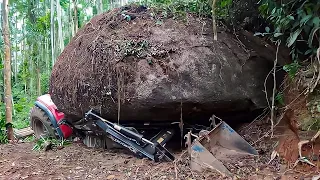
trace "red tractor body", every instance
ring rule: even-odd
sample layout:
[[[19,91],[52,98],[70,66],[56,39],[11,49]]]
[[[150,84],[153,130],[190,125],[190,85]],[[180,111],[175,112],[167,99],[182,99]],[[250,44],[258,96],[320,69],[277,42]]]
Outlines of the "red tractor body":
[[[53,102],[50,95],[48,93],[37,98],[36,102],[36,106],[46,113],[53,126],[53,128],[57,130],[57,132],[60,137],[61,138],[65,138],[65,139],[71,136],[72,134],[72,129],[69,125],[65,123],[65,117],[64,113],[60,112],[57,108],[55,104]]]

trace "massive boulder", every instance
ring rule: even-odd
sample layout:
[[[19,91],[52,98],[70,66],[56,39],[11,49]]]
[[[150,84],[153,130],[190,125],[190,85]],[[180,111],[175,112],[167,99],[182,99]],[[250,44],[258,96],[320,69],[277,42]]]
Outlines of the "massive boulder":
[[[201,19],[196,16],[189,14],[184,18],[166,17],[161,13],[139,6],[129,6],[131,7],[119,8],[96,16],[80,30],[60,55],[53,69],[50,81],[50,92],[53,101],[59,109],[69,116],[80,118],[91,108],[99,109],[104,117],[114,121],[118,119],[135,121],[146,120],[156,121],[179,120],[181,115],[185,118],[196,118],[200,115],[209,115],[216,113],[251,110],[266,107],[266,100],[264,90],[265,79],[272,66],[264,59],[250,54],[233,35],[223,31],[218,31],[218,41],[213,40],[211,19]]]

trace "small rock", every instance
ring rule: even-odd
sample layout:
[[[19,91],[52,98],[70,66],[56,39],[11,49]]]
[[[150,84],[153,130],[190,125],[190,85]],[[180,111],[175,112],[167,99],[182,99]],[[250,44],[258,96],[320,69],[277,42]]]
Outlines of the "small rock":
[[[50,141],[46,141],[44,144],[44,151],[47,151],[52,149],[52,143]]]
[[[81,167],[79,167],[79,166],[74,169],[78,170],[83,168]]]

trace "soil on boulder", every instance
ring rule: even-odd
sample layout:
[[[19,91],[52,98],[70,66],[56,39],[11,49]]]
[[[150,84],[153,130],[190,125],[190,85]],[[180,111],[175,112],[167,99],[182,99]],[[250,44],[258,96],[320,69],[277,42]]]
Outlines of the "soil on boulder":
[[[70,116],[81,117],[91,108],[98,108],[104,117],[114,120],[143,120],[159,121],[180,119],[182,109],[182,116],[192,118],[197,117],[201,114],[209,116],[213,113],[219,113],[235,111],[243,111],[266,107],[266,100],[264,90],[265,79],[272,66],[269,61],[257,56],[251,56],[232,35],[222,31],[218,33],[218,41],[213,40],[211,19],[201,19],[196,16],[189,14],[184,18],[179,20],[172,16],[165,17],[163,13],[140,6],[128,6],[109,11],[95,17],[80,30],[60,55],[53,69],[50,81],[50,93],[54,102],[61,111]]]

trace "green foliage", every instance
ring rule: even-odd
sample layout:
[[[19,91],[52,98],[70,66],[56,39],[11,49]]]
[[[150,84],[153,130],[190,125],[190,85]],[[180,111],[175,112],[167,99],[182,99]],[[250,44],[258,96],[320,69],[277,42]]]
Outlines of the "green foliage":
[[[50,1],[41,0],[37,1],[29,1],[13,0],[9,2],[9,21],[11,49],[12,77],[13,118],[13,127],[19,129],[29,126],[29,111],[34,105],[34,101],[38,95],[48,93],[49,81],[51,66],[51,53],[50,34],[54,33],[55,43],[57,43],[57,25],[52,33],[50,31],[51,20],[50,19]],[[3,76],[3,61],[4,57],[3,46],[3,37],[1,34],[0,39],[0,64],[0,143],[6,142],[5,122],[5,106],[3,102],[4,89]],[[73,2],[69,0],[60,0],[60,4],[62,8],[63,38],[65,44],[68,44],[71,36],[71,20],[73,16]],[[77,0],[78,8],[78,19],[80,27],[93,16],[88,11],[94,3],[94,1],[81,0]],[[40,74],[41,89],[38,93],[38,76]],[[55,25],[57,21],[56,7],[54,10],[53,8]],[[55,58],[60,52],[60,50],[54,49]],[[104,7],[109,7],[108,1],[104,1]]]
[[[119,45],[118,44],[117,50],[123,53],[124,56],[135,56],[139,58],[140,57],[144,56],[146,54],[143,54],[144,50],[146,50],[148,47],[149,46],[148,41],[144,40],[139,41],[129,40],[131,41],[126,41]]]
[[[232,4],[232,0],[219,0],[215,3],[217,3],[216,7],[218,8],[216,9],[218,18],[219,18],[222,19],[220,18],[224,19],[229,17],[229,10]]]
[[[173,14],[175,18],[185,18],[186,14],[186,12],[193,13],[197,14],[201,16],[211,17],[212,15],[212,1],[210,0],[146,0],[141,3],[150,7],[158,10],[157,15],[159,11],[162,16],[166,17],[170,14]],[[228,16],[229,12],[229,9],[232,3],[232,0],[220,0],[216,2],[216,9],[215,9],[218,19],[222,19]]]
[[[50,74],[46,74],[45,73],[41,74],[41,79],[40,77],[41,85],[41,94],[46,94],[50,91],[49,90]]]
[[[284,96],[282,92],[278,92],[275,97],[275,99],[276,103],[282,105],[280,106],[284,106],[285,105],[284,100]]]
[[[315,91],[310,94],[309,95],[306,106],[307,106],[308,110],[308,114],[305,115],[300,118],[302,119],[301,128],[304,130],[319,130],[320,128],[320,90],[318,89],[315,90]]]
[[[261,32],[255,35],[270,35],[274,40],[279,39],[286,43],[287,46],[291,48],[291,54],[293,60],[305,59],[311,56],[315,56],[317,48],[319,47],[320,33],[319,29],[320,25],[320,0],[305,0],[307,1],[297,0],[285,1],[281,4],[280,1],[268,0],[261,0],[259,9],[262,15],[272,23],[273,27],[270,32]]]
[[[288,74],[291,79],[293,79],[301,66],[299,64],[297,61],[292,62],[294,63],[288,64],[283,66],[283,70],[285,70]]]
[[[0,144],[3,144],[8,143],[7,134],[6,136],[6,131],[2,129],[1,128],[0,135]]]
[[[29,126],[29,115],[30,109],[34,106],[34,102],[36,98],[36,96],[35,95],[27,96],[26,95],[23,89],[24,88],[22,85],[18,84],[19,85],[14,86],[12,90],[13,98],[13,112],[14,110],[13,117],[13,124],[14,128],[20,129]]]
[[[13,98],[13,127],[19,129],[21,129],[29,126],[29,113],[31,109],[34,105],[34,102],[37,96],[33,95],[28,97],[23,90],[23,86],[14,86],[12,90]],[[4,128],[5,122],[5,105],[4,103],[0,103],[0,127],[2,127],[2,129],[6,129]],[[43,90],[44,90],[43,94],[45,93],[48,88],[48,78],[44,77],[42,85]]]
[[[67,11],[69,7],[70,0],[60,0],[60,5],[63,9],[63,10]]]
[[[6,126],[6,122],[4,117],[5,117],[4,113],[5,111],[3,103],[0,103],[0,144],[8,143],[7,142],[7,138],[5,124]]]
[[[3,101],[2,103],[2,98],[4,94],[3,89],[3,60],[2,58],[3,56],[1,51],[0,68],[0,144],[7,143],[6,129],[5,127],[6,123],[5,118],[5,107]]]
[[[42,16],[37,19],[37,23],[35,25],[35,30],[41,33],[45,34],[50,28],[50,12],[48,12],[43,16]]]
[[[45,149],[49,146],[51,146],[51,148],[60,147],[66,146],[71,144],[71,142],[67,140],[64,139],[60,140],[53,138],[46,138],[42,137],[41,139],[37,140],[37,141],[33,148],[34,151],[44,150]]]
[[[23,137],[23,142],[31,142],[35,141],[35,136],[31,135],[33,136],[28,136],[24,138]]]

